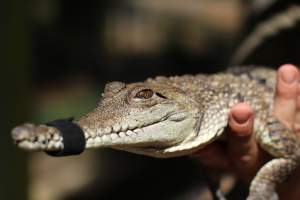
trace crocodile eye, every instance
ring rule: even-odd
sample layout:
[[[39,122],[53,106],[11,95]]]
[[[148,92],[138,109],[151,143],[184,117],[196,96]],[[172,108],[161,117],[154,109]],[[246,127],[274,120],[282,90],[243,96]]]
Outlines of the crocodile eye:
[[[142,90],[137,93],[136,92],[135,98],[144,99],[148,99],[152,97],[154,93],[152,90],[148,89],[143,89],[145,90]]]

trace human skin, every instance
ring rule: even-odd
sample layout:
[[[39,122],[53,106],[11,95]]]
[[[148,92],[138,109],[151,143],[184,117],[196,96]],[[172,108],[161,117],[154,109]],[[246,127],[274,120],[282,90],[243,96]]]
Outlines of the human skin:
[[[229,124],[227,130],[227,141],[225,144],[215,142],[203,149],[193,155],[203,164],[209,167],[224,170],[234,171],[241,179],[247,183],[249,183],[255,175],[259,168],[272,157],[260,148],[256,142],[252,133],[253,129],[253,125],[254,113],[250,106],[245,103],[240,103],[232,107],[229,118]],[[300,76],[298,70],[295,66],[289,64],[285,64],[278,69],[277,76],[276,91],[274,99],[274,108],[273,113],[279,120],[300,137],[300,85],[298,81]],[[286,199],[300,199],[300,194],[300,169],[283,184],[278,188],[280,196]]]

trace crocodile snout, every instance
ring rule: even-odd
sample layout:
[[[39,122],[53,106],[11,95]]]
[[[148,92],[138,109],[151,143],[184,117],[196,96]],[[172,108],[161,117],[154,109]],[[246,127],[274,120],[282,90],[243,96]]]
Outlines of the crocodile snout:
[[[11,131],[11,135],[13,139],[16,143],[21,142],[21,141],[30,139],[33,135],[33,130],[34,128],[32,124],[23,124],[25,125],[21,125],[16,127]]]

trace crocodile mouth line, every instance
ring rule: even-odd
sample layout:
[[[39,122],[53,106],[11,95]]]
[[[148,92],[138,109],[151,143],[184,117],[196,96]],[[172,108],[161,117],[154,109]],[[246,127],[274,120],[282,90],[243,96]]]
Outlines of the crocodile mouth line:
[[[58,150],[63,148],[63,141],[62,137],[56,139],[51,138],[42,140],[37,138],[33,139],[28,138],[28,139],[15,140],[14,143],[17,146],[21,148],[29,151],[42,150]]]
[[[90,134],[88,138],[87,136],[86,143],[87,147],[97,146],[97,145],[102,143],[105,144],[106,142],[110,142],[120,140],[118,139],[123,139],[123,140],[128,138],[132,139],[136,138],[140,135],[143,134],[145,129],[157,124],[162,123],[168,120],[175,120],[171,117],[177,114],[179,113],[178,112],[174,113],[170,113],[163,117],[158,121],[153,122],[145,125],[141,127],[136,126],[135,128],[130,128],[132,129],[127,128],[127,130],[120,130],[119,132],[115,132],[113,131],[113,127],[107,127],[112,131],[104,134],[100,132],[98,133],[93,137]],[[181,119],[176,119],[176,121],[180,121],[185,119],[183,118]]]
[[[103,135],[96,135],[95,137],[91,137],[87,138],[86,146],[87,144],[88,148],[90,146],[97,146],[97,144],[102,143],[110,142],[115,141],[121,139],[131,138],[131,139],[135,138],[144,133],[144,129],[160,123],[162,123],[168,119],[164,119],[166,120],[162,120],[155,122],[154,122],[145,126],[132,129],[129,129],[125,131],[115,132],[108,133]]]
[[[34,129],[36,125],[30,124],[26,124],[19,126],[12,130],[12,135],[14,144],[19,147],[29,150],[42,149],[59,149],[63,148],[63,144],[62,142],[63,138],[58,134],[54,134],[53,130],[45,134],[46,133],[40,134],[36,134],[34,133]]]
[[[123,131],[119,132],[114,132],[107,134],[102,135],[100,136],[98,135],[94,137],[89,137],[87,140],[87,145],[93,145],[93,143],[103,143],[116,140],[118,139],[131,137],[132,138],[136,137],[144,132],[144,130],[143,129],[157,123],[153,123],[153,124],[143,127],[134,129],[132,130]]]

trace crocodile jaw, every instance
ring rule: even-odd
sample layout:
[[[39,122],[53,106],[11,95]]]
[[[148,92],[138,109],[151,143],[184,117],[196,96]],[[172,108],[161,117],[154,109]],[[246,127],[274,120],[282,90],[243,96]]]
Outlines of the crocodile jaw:
[[[14,128],[11,133],[14,142],[19,148],[30,151],[57,151],[63,149],[64,145],[63,144],[63,139],[59,131],[59,130],[54,127],[47,126],[43,124],[38,125],[29,123],[25,123]]]
[[[97,134],[97,136],[87,138],[86,144],[86,148],[92,148],[107,147],[124,150],[135,153],[149,155],[149,151],[152,151],[151,156],[162,157],[158,155],[161,154],[162,150],[179,145],[185,142],[189,139],[194,136],[194,129],[197,119],[190,116],[180,120],[168,119],[154,123],[150,125],[139,128],[131,129],[124,131],[116,132],[112,132],[108,134]],[[85,132],[89,132],[93,131],[86,127],[82,127]],[[159,149],[161,151],[156,151]]]

